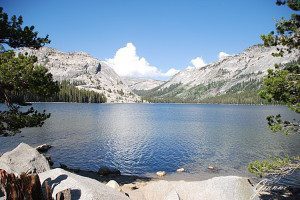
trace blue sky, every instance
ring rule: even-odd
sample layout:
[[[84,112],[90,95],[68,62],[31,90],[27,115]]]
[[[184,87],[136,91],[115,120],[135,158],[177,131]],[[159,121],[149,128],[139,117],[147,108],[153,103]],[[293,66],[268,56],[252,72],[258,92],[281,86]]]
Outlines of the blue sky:
[[[84,51],[100,59],[108,59],[112,62],[121,63],[128,54],[134,54],[141,65],[145,64],[157,68],[160,72],[164,73],[171,68],[183,69],[191,65],[191,61],[199,56],[206,64],[218,60],[218,53],[223,52],[230,54],[235,54],[254,44],[261,43],[260,34],[269,32],[274,29],[274,20],[282,17],[288,17],[291,13],[289,9],[283,6],[279,7],[275,5],[275,0],[234,0],[230,1],[220,0],[99,0],[92,1],[86,0],[51,0],[47,1],[37,0],[0,0],[0,4],[9,15],[15,14],[24,16],[24,25],[34,25],[42,37],[48,33],[52,41],[49,46],[64,51]],[[123,46],[123,54],[116,58],[115,53]],[[146,70],[146,74],[151,72]]]

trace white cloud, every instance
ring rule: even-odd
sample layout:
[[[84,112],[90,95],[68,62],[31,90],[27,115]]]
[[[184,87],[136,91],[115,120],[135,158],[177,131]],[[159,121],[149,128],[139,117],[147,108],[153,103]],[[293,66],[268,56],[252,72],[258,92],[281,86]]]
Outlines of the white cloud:
[[[165,74],[161,70],[154,66],[150,65],[144,57],[140,57],[137,55],[136,48],[133,43],[127,43],[125,47],[118,49],[114,57],[114,58],[107,59],[108,64],[115,70],[118,75],[122,76],[139,77],[156,78],[169,77],[175,74],[179,71],[173,68],[169,69]]]
[[[191,60],[191,62],[192,66],[188,66],[187,69],[201,68],[207,65],[203,59],[202,57],[197,57]]]
[[[220,59],[218,60],[223,60],[225,58],[229,56],[231,56],[231,55],[224,52],[219,52],[218,58]]]

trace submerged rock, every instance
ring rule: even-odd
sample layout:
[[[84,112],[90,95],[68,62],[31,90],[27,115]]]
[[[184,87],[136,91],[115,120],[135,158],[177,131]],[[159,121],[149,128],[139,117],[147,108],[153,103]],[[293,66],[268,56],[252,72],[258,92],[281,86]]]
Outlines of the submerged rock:
[[[27,174],[44,172],[48,170],[50,170],[50,166],[46,158],[41,154],[34,148],[24,143],[20,143],[16,148],[11,151],[4,153],[0,158],[0,167],[9,173],[15,173],[19,175],[22,173],[27,173]]]
[[[121,174],[120,170],[116,169],[116,168],[100,167],[98,171],[98,175],[99,174],[103,176],[112,175],[121,175]]]
[[[57,168],[39,174],[41,184],[43,184],[47,181],[50,187],[53,188],[52,197],[55,198],[58,193],[65,190],[70,189],[70,194],[71,192],[72,199],[77,199],[86,200],[95,199],[110,200],[114,199],[119,200],[125,200],[130,199],[126,195],[113,189],[98,181],[90,178],[80,176],[69,172],[59,168]]]

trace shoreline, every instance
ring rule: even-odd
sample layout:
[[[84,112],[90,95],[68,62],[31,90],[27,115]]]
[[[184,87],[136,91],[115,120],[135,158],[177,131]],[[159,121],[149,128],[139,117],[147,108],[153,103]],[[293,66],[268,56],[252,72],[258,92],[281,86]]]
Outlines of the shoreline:
[[[187,103],[169,102],[161,102],[153,103],[149,102],[145,103],[141,102],[123,102],[125,103],[119,102],[114,102],[96,103],[88,103],[70,102],[27,102],[30,103],[47,104],[45,103],[54,104],[63,104],[67,103],[72,104],[96,104],[103,105],[120,104],[146,104],[144,105],[151,104],[166,104],[191,105],[228,105],[237,106],[241,105],[254,106],[282,106],[284,107],[286,105],[276,104],[253,104],[239,103],[241,104],[233,103],[195,103],[191,103],[185,102]],[[4,104],[3,102],[2,104]]]
[[[109,182],[111,180],[115,180],[118,184],[122,185],[129,184],[145,182],[149,182],[152,181],[157,180],[156,178],[144,176],[130,175],[114,175],[112,174],[104,176],[100,175],[98,172],[90,170],[75,169],[69,168],[62,168],[67,171],[81,176],[89,178],[94,179],[100,182],[105,183]],[[56,167],[59,168],[60,168],[62,167]],[[55,168],[53,168],[53,169],[57,169]]]
[[[177,174],[182,177],[195,175],[182,170],[175,173],[170,173],[170,176],[157,174],[156,178],[150,176],[122,175],[118,169],[100,168],[98,172],[85,170],[68,168],[66,165],[61,164],[59,168],[51,167],[51,160],[44,155],[51,146],[45,144],[34,148],[24,143],[20,143],[16,148],[11,151],[7,152],[0,157],[0,166],[4,171],[3,175],[6,177],[6,173],[12,174],[17,176],[17,180],[22,180],[21,174],[25,173],[30,176],[34,176],[38,178],[42,187],[45,184],[50,184],[47,186],[54,189],[50,193],[54,199],[57,194],[69,191],[69,193],[85,199],[113,199],[140,199],[152,199],[165,199],[175,194],[177,199],[248,199],[253,196],[258,198],[260,190],[256,190],[256,182],[253,178],[237,175],[228,174],[219,176],[218,171],[211,172],[212,177],[208,177],[204,180],[197,179],[189,181],[183,178],[171,180],[170,178]],[[287,188],[282,188],[282,192],[292,196],[299,194],[299,190],[295,189],[292,194]],[[0,199],[7,193],[3,191],[5,193],[0,193]],[[267,194],[273,196],[272,192]],[[102,198],[104,194],[107,198]]]

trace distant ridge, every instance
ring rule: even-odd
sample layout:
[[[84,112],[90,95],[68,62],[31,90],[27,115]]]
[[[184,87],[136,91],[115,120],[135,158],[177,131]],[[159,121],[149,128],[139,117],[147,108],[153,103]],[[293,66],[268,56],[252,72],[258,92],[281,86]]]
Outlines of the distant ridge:
[[[137,94],[143,96],[143,98],[153,102],[197,102],[220,103],[260,103],[260,99],[257,94],[257,91],[260,86],[263,77],[267,74],[267,70],[274,67],[275,64],[286,63],[299,58],[300,56],[299,51],[286,55],[283,57],[274,57],[270,54],[276,51],[276,47],[265,47],[261,45],[255,45],[248,48],[243,52],[239,54],[227,57],[223,59],[200,68],[191,68],[183,70],[176,74],[168,81],[157,87],[150,90],[139,91]]]

